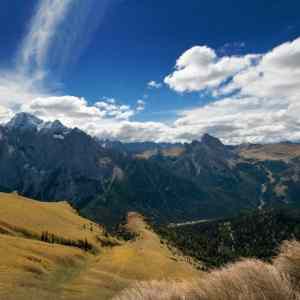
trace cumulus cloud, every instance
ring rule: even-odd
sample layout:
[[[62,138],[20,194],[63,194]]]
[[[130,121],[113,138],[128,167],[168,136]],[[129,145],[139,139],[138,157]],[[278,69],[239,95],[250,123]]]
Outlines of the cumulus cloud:
[[[158,89],[162,87],[162,84],[155,81],[149,81],[147,84],[148,88],[153,89]]]
[[[134,106],[125,105],[112,98],[103,98],[92,104],[83,98],[72,96],[54,94],[46,88],[47,64],[62,23],[74,8],[74,1],[45,0],[41,1],[22,45],[16,69],[8,72],[4,70],[0,71],[0,122],[5,122],[17,112],[22,111],[33,113],[45,120],[59,119],[67,126],[80,128],[101,138],[118,139],[124,141],[175,141],[188,142],[194,139],[198,139],[207,132],[220,138],[226,143],[257,142],[274,142],[283,140],[300,141],[300,38],[283,44],[264,54],[230,55],[219,56],[215,50],[207,46],[196,46],[183,53],[176,62],[175,69],[163,80],[169,87],[178,92],[207,92],[217,97],[211,103],[179,112],[176,121],[172,123],[154,122],[134,122],[134,116],[145,109],[146,102],[140,98]],[[150,80],[148,87],[154,89],[162,88],[162,83]],[[71,49],[77,39],[75,38],[65,44],[65,49]],[[68,56],[64,49],[57,57]],[[83,17],[80,31],[85,30]],[[88,0],[83,2],[87,6],[94,1]],[[110,0],[100,1],[108,6]],[[84,16],[91,10],[77,10],[80,12],[85,11]]]
[[[148,141],[167,141],[172,142],[173,138],[171,134],[172,128],[163,123],[157,122],[130,122],[126,121],[116,124],[115,122],[110,128],[104,127],[95,129],[94,134],[95,135],[100,137],[128,142],[132,142],[141,141],[139,142]]]
[[[257,97],[264,97],[275,98],[282,97],[290,99],[295,98],[299,99],[300,91],[299,82],[300,84],[300,38],[296,39],[296,40],[282,44],[271,51],[262,56],[259,63],[248,68],[237,74],[229,84],[225,88],[224,92],[231,92],[236,90],[240,90],[240,93],[244,95],[253,95]]]
[[[109,99],[106,101],[99,101],[94,104],[98,108],[105,118],[109,117],[110,118],[114,118],[118,120],[127,120],[135,114],[135,111],[132,109],[127,105],[123,105],[117,104],[116,100],[114,99]]]
[[[199,77],[185,77],[183,81],[178,80],[182,75],[174,73],[171,77],[171,87],[179,91],[188,91],[193,90],[200,91],[206,88],[220,97],[218,101],[204,106],[181,112],[175,123],[176,133],[175,138],[192,139],[206,132],[216,135],[228,143],[255,142],[276,142],[284,140],[300,141],[300,124],[299,120],[300,110],[300,38],[293,41],[282,44],[263,55],[255,56],[255,60],[251,57],[249,62],[249,55],[238,58],[242,64],[234,68],[234,72],[222,72],[222,76],[218,73],[208,71],[203,73],[215,76],[205,77],[203,82],[198,81]],[[215,62],[215,66],[210,66],[213,70],[222,60],[231,61],[233,57],[216,58],[214,51],[206,47],[206,55],[199,55],[199,51],[188,51],[177,62],[178,68],[193,68],[211,64],[212,58]],[[188,66],[192,60],[193,66]]]
[[[92,127],[94,131],[97,126],[101,127],[105,124],[118,123],[121,121],[127,121],[137,112],[129,106],[121,104],[117,104],[116,100],[112,99],[103,99],[91,105],[88,103],[86,99],[72,96],[50,96],[48,97],[41,97],[35,98],[30,101],[23,104],[20,108],[21,111],[32,113],[45,120],[52,120],[59,119],[66,125],[72,127],[78,127],[85,129]],[[95,127],[91,125],[95,123]]]
[[[253,64],[253,62],[259,57],[256,55],[248,55],[240,57],[238,56],[230,56],[218,57],[214,50],[206,46],[195,46],[182,54],[177,61],[174,72],[166,77],[164,81],[170,88],[178,92],[185,92],[200,91],[209,88],[215,88],[219,86],[229,77],[233,76],[237,73]]]
[[[262,142],[276,142],[288,139],[295,140],[300,139],[300,133],[298,129],[290,127],[291,120],[286,109],[287,103],[282,99],[275,99],[265,102],[265,99],[253,97],[245,97],[241,98],[233,97],[224,99],[202,107],[182,112],[175,125],[182,130],[181,138],[185,138],[185,132],[195,137],[207,132],[213,135],[220,137],[225,142],[235,144],[245,142],[251,142],[255,143]]]

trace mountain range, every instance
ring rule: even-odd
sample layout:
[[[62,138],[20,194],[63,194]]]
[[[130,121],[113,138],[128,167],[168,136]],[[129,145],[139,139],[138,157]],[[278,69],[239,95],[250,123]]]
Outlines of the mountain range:
[[[16,191],[21,195],[44,201],[54,201],[67,200],[85,216],[111,227],[120,222],[128,211],[137,211],[158,223],[174,223],[204,219],[214,219],[231,216],[243,211],[275,206],[294,207],[300,206],[299,194],[300,190],[300,145],[287,142],[263,145],[250,144],[244,145],[225,145],[218,139],[207,134],[203,135],[199,140],[184,144],[156,143],[152,142],[138,143],[123,143],[119,141],[100,140],[77,128],[67,128],[60,121],[46,122],[28,113],[20,113],[6,124],[0,126],[0,191],[7,192]]]

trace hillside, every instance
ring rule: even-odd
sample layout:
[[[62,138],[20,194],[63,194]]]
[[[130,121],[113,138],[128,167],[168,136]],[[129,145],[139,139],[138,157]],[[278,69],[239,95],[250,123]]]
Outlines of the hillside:
[[[300,270],[300,243],[295,241],[284,243],[281,248],[280,253],[271,263],[267,263],[254,259],[243,260],[208,273],[194,281],[162,281],[142,282],[138,283],[133,287],[124,291],[113,300],[171,300],[175,299],[182,300],[233,300],[237,299],[244,300],[300,300],[299,286]]]
[[[42,235],[48,232],[49,238],[52,234],[58,237],[61,237],[67,240],[86,240],[96,248],[98,247],[98,237],[102,237],[105,233],[104,229],[97,224],[81,217],[77,213],[67,202],[45,203],[25,198],[16,194],[10,194],[0,193],[0,199],[1,203],[0,212],[0,232],[4,233],[6,232],[11,235],[16,236],[32,237],[33,238],[38,237],[42,238]]]
[[[126,241],[121,238],[117,239],[108,235],[103,228],[90,221],[79,216],[66,202],[54,203],[43,203],[13,194],[2,194],[0,196],[0,269],[0,299],[14,300],[45,299],[87,299],[91,300],[109,299],[121,290],[130,286],[137,280],[150,280],[167,278],[172,279],[192,278],[200,274],[192,264],[187,263],[187,259],[176,252],[161,244],[159,238],[148,226],[141,215],[134,213],[130,214],[124,230],[130,232],[135,239]],[[44,232],[48,232],[48,239],[42,238]],[[86,240],[93,248],[85,248]],[[74,243],[82,238],[83,244]]]
[[[184,253],[193,257],[203,262],[208,268],[221,266],[228,263],[238,260],[242,257],[257,258],[268,261],[278,254],[281,243],[286,240],[300,239],[300,211],[293,209],[267,209],[242,214],[237,217],[217,220],[204,220],[201,222],[190,223],[167,226],[157,226],[157,232],[164,238],[166,242],[178,248]]]
[[[259,145],[249,145],[238,147],[238,151],[241,156],[247,159],[251,159],[263,161],[268,160],[275,160],[273,161],[280,160],[290,162],[291,160],[300,156],[300,145],[291,143],[277,143],[279,144]]]
[[[160,238],[154,233],[153,233],[140,215],[135,213],[129,213],[126,229],[138,236],[133,241],[124,242],[121,246],[107,249],[93,261],[91,265],[81,272],[78,277],[74,278],[67,287],[67,295],[71,295],[71,299],[107,299],[119,292],[124,288],[132,285],[137,281],[143,281],[169,279],[169,280],[195,278],[202,274],[192,265],[187,263],[187,259],[175,253],[168,248],[160,243]]]

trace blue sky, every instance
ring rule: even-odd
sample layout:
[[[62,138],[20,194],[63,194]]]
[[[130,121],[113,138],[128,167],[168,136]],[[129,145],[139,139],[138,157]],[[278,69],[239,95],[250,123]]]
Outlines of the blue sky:
[[[3,120],[21,110],[27,110],[46,119],[59,118],[68,125],[81,127],[92,134],[124,140],[178,140],[187,141],[200,138],[205,130],[229,143],[271,141],[279,139],[299,140],[298,125],[296,121],[290,126],[290,110],[299,92],[293,88],[298,84],[298,58],[300,27],[300,2],[295,0],[285,1],[241,1],[233,0],[229,1],[169,0],[64,0],[26,0],[1,1],[0,19],[0,106]],[[291,52],[296,51],[291,87],[286,93],[272,94],[281,85],[287,86],[286,82],[278,82],[287,73],[277,73],[276,64],[287,57],[293,57]],[[248,79],[254,71],[265,76],[261,83],[254,80],[250,89],[240,84],[245,72]],[[263,63],[264,59],[282,44],[285,50],[274,51],[276,60],[272,65]],[[177,69],[183,71],[176,73],[174,68],[177,61],[185,52],[187,57]],[[269,123],[259,119],[267,113],[270,117]],[[239,120],[238,115],[246,113],[248,118]],[[69,104],[60,110],[61,101]],[[284,108],[285,114],[280,121],[278,115],[282,113]],[[270,93],[260,93],[262,86]],[[241,106],[231,111],[236,102]],[[89,124],[84,120],[84,115],[89,116]],[[225,106],[228,101],[233,101],[228,105],[230,112]],[[261,125],[252,130],[255,123]],[[273,87],[274,76],[277,85]],[[151,80],[156,83],[149,86]],[[48,33],[43,35],[38,30]]]

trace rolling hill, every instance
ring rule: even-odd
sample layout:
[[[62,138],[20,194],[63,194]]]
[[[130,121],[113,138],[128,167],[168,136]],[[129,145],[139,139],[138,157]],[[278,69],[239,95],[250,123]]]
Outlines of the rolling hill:
[[[0,199],[0,299],[14,300],[45,299],[92,299],[109,299],[125,288],[130,287],[136,280],[172,279],[193,278],[201,274],[194,265],[177,251],[170,249],[165,245],[161,244],[160,239],[150,228],[141,215],[134,213],[129,214],[123,230],[127,230],[135,238],[128,241],[110,236],[103,228],[88,220],[81,217],[66,202],[50,203],[43,203],[22,197],[16,194],[7,194],[1,193]],[[85,248],[86,241],[92,248]],[[48,239],[45,239],[45,232],[48,232]],[[79,239],[84,242],[78,244]]]

